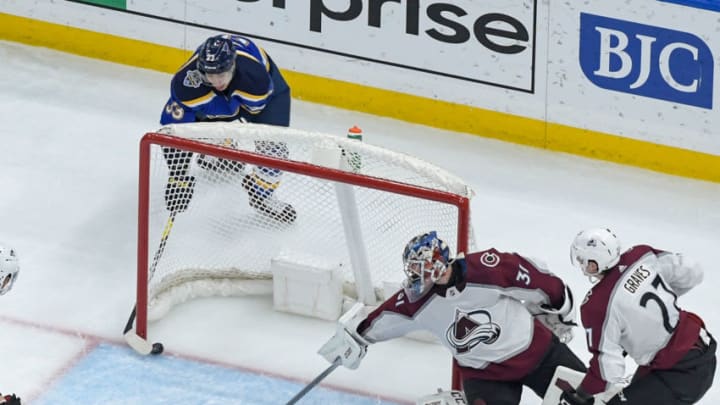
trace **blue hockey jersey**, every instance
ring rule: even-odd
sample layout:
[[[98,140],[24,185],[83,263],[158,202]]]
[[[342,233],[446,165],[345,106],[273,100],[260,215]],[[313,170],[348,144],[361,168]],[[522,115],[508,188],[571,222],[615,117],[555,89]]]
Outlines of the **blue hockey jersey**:
[[[204,75],[197,69],[197,50],[192,56],[174,75],[171,81],[171,95],[162,113],[160,121],[162,125],[177,123],[207,121],[230,121],[243,117],[253,122],[253,117],[261,113],[274,93],[286,91],[288,86],[282,81],[279,85],[285,88],[277,88],[272,76],[278,75],[277,68],[264,51],[249,39],[236,35],[231,36],[236,49],[234,75],[228,87],[223,91],[216,90],[204,79]]]

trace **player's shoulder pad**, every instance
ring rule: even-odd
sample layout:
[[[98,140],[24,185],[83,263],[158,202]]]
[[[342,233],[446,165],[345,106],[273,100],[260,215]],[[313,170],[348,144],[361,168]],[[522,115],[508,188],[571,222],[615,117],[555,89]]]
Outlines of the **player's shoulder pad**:
[[[630,266],[645,257],[646,255],[651,254],[657,255],[663,253],[662,251],[655,249],[648,245],[637,245],[633,246],[622,253],[620,258],[619,265]]]
[[[475,266],[479,264],[487,268],[492,268],[497,266],[500,264],[502,253],[493,248],[491,248],[486,250],[470,253],[464,256],[470,267]]]
[[[190,64],[178,71],[173,77],[171,81],[171,92],[176,99],[184,104],[192,104],[194,100],[201,100],[204,98],[211,98],[214,93],[212,89],[204,83],[201,73],[195,68],[194,64]]]
[[[264,66],[251,59],[240,57],[236,57],[236,73],[230,85],[233,89],[233,91],[237,90],[243,92],[255,95],[265,95],[271,91],[273,87],[272,80],[269,73],[266,71]]]
[[[266,53],[258,46],[252,41],[247,38],[237,35],[233,35],[232,39],[235,45],[236,57],[242,57],[254,60],[258,63],[262,65],[267,67],[268,63],[268,59]]]

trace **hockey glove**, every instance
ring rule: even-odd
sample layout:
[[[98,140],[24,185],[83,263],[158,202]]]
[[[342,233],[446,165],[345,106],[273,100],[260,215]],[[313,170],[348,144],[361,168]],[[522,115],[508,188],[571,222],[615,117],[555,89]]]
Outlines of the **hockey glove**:
[[[343,366],[349,369],[357,369],[367,350],[367,345],[357,340],[346,329],[339,329],[335,335],[331,338],[319,349],[318,353],[324,357],[328,362],[333,363],[336,358],[340,357]]]
[[[583,388],[578,388],[578,391],[574,390],[564,391],[561,395],[559,405],[593,405],[595,401],[593,396],[586,393],[581,389]]]
[[[19,397],[18,397],[14,394],[10,395],[0,396],[0,404],[3,405],[21,405],[21,401]]]
[[[167,210],[173,212],[182,212],[187,209],[194,193],[195,180],[195,176],[181,176],[177,177],[170,177],[166,186],[165,193],[165,201]]]

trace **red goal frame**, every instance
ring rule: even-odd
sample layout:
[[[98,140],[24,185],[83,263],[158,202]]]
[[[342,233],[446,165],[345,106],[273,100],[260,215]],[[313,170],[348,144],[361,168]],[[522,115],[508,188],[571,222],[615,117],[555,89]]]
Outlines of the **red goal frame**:
[[[466,252],[468,247],[470,226],[470,198],[455,194],[341,170],[328,168],[308,163],[282,159],[253,152],[233,149],[171,135],[154,132],[144,134],[140,142],[139,151],[137,260],[136,306],[136,334],[147,340],[147,327],[149,252],[150,167],[152,146],[167,147],[263,166],[276,168],[284,171],[307,175],[327,180],[340,182],[453,205],[458,208],[457,252]],[[460,389],[461,385],[456,363],[453,361],[452,389]]]

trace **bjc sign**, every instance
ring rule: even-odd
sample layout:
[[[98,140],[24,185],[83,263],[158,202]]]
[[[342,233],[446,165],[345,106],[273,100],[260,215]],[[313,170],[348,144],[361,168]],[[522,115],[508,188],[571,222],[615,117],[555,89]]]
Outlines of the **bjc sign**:
[[[580,65],[586,77],[598,87],[705,108],[712,109],[713,87],[713,56],[708,46],[698,37],[689,33],[584,13],[580,14]]]

